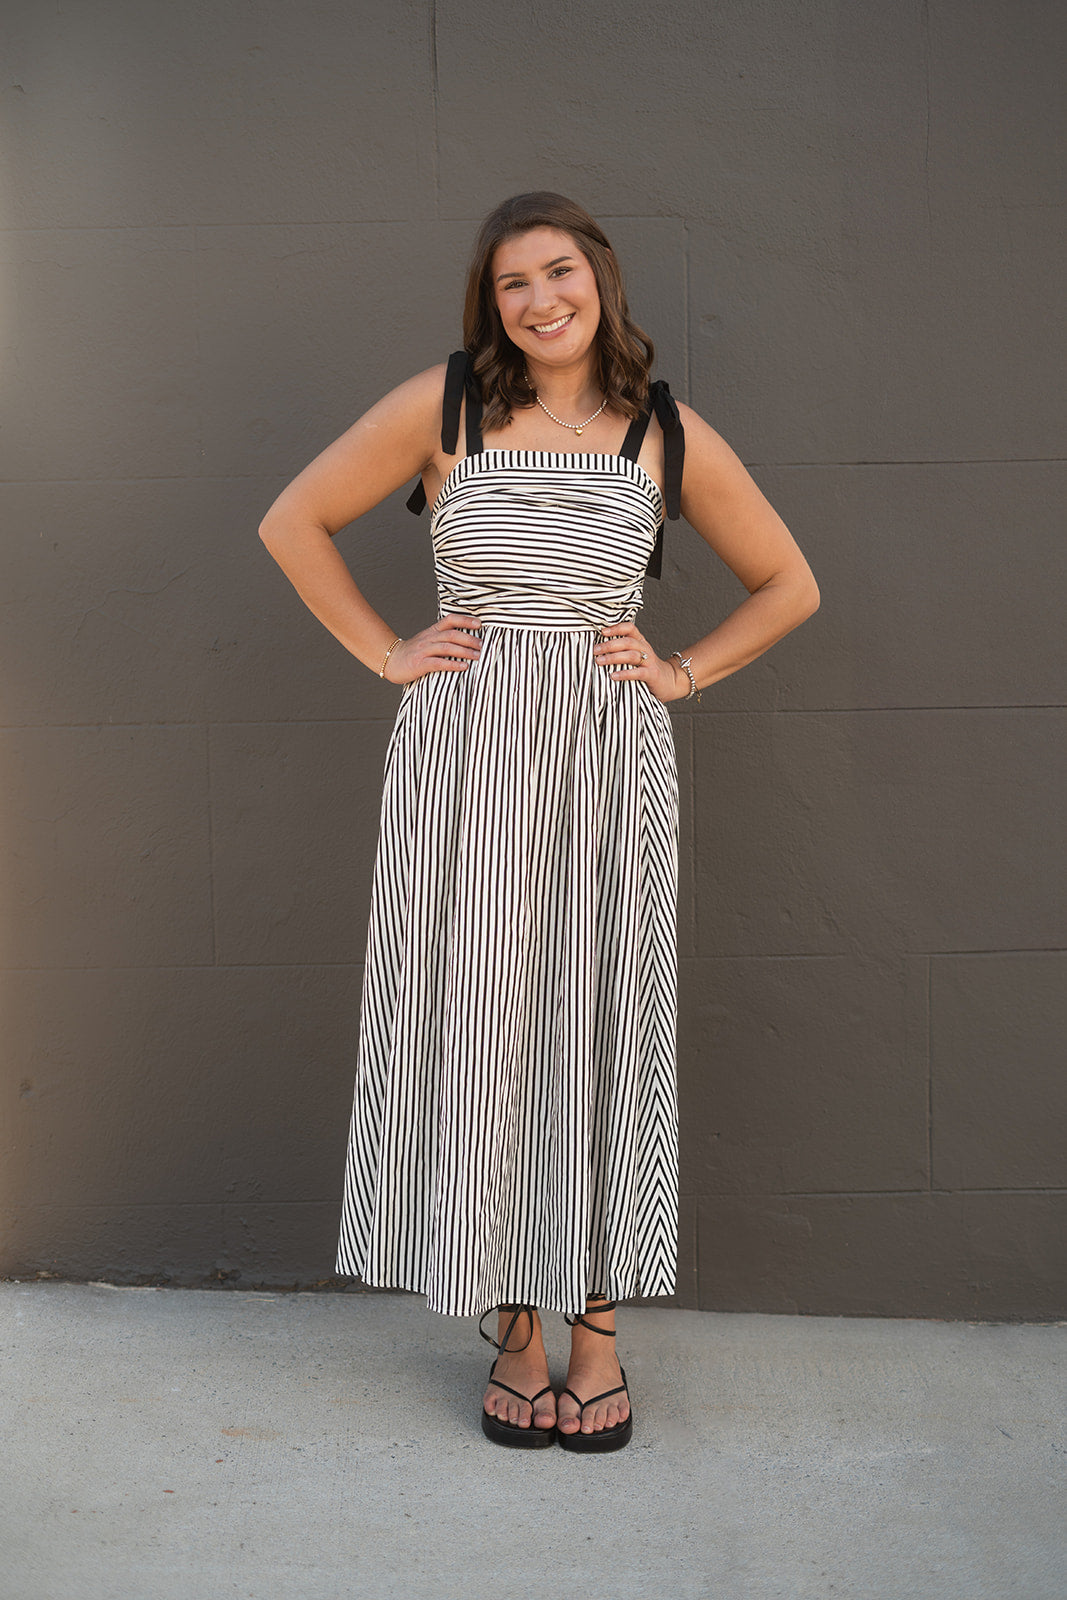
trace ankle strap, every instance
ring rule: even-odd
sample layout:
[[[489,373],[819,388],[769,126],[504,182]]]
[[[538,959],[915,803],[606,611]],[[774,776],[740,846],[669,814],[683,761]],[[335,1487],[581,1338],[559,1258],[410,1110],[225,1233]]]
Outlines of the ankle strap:
[[[585,1315],[581,1314],[573,1317],[564,1312],[564,1322],[571,1327],[581,1325],[589,1330],[606,1337],[615,1337],[615,1330],[602,1329],[587,1321]],[[594,1315],[615,1310],[617,1303],[612,1301],[604,1301],[593,1304],[587,1303],[584,1313]]]
[[[527,1348],[532,1341],[533,1333],[533,1320],[532,1307],[525,1304],[503,1304],[496,1308],[492,1308],[483,1315],[479,1324],[479,1332],[484,1340],[503,1353],[519,1353]],[[492,1338],[484,1329],[485,1318],[500,1312],[510,1312],[514,1313],[500,1342]],[[509,1348],[509,1339],[522,1314],[528,1315],[530,1320],[530,1330],[526,1342],[521,1346]]]

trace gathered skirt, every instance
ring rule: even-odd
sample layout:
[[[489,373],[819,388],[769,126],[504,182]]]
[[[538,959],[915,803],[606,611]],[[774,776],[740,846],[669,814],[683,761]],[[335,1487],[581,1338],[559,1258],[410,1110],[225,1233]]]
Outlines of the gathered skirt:
[[[356,1080],[336,1269],[371,1284],[417,1290],[439,1312],[472,1316],[513,1300],[576,1314],[592,1293],[618,1298],[673,1292],[677,1247],[677,1107],[675,1082],[677,777],[669,714],[642,682],[615,680],[592,657],[595,630],[487,625],[479,661],[462,673],[432,673],[405,688],[389,747],[363,986]]]

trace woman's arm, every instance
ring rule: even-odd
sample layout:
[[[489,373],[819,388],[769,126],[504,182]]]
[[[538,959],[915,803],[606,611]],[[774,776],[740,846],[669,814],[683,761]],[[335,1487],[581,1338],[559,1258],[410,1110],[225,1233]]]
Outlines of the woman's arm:
[[[686,453],[681,504],[683,515],[748,589],[750,595],[720,625],[681,654],[692,659],[692,668],[698,688],[713,684],[757,658],[816,611],[821,597],[811,569],[786,527],[727,443],[689,407],[680,406],[686,436]]]
[[[784,524],[725,441],[688,406],[679,406],[685,430],[685,459],[681,501],[682,514],[750,591],[749,596],[719,626],[679,654],[691,658],[691,668],[698,689],[713,684],[756,659],[818,609],[819,591],[808,564]],[[676,659],[666,663],[655,657],[644,666],[626,667],[626,653],[633,657],[635,639],[648,648],[633,623],[610,628],[611,643],[597,649],[597,658],[629,676],[646,678],[657,697],[664,701],[686,697],[692,686]]]
[[[364,598],[333,541],[334,535],[434,462],[440,454],[440,420],[445,369],[442,365],[419,374],[388,394],[304,469],[274,502],[259,527],[260,537],[315,616],[365,665],[377,673],[397,635]],[[460,670],[478,654],[479,642],[463,630],[479,626],[476,617],[448,617],[398,646],[390,656],[385,675],[394,683],[405,683],[434,670]]]

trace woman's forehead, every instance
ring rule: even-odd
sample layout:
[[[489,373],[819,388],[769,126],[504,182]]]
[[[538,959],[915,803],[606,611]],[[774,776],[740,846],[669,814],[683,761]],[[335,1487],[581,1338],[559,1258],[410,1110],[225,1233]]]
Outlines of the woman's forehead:
[[[499,245],[493,255],[492,274],[494,278],[510,272],[521,273],[542,268],[563,258],[578,260],[585,259],[572,237],[561,230],[547,226],[533,229],[521,234],[511,236]]]

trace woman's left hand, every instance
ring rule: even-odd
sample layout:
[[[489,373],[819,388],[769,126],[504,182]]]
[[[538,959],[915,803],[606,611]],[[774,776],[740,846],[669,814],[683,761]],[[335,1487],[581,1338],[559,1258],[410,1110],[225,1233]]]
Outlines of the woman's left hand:
[[[600,665],[610,668],[612,677],[620,681],[637,679],[646,683],[655,697],[663,703],[682,698],[688,694],[690,686],[686,676],[668,660],[660,659],[633,622],[606,625],[593,649],[594,660]]]

